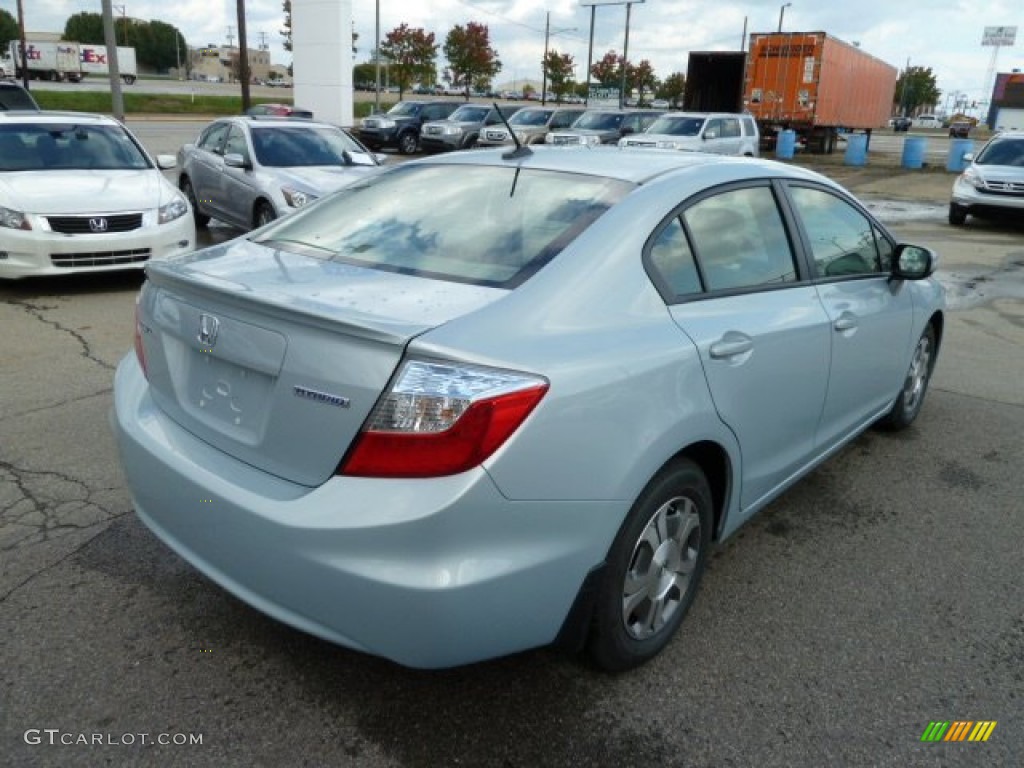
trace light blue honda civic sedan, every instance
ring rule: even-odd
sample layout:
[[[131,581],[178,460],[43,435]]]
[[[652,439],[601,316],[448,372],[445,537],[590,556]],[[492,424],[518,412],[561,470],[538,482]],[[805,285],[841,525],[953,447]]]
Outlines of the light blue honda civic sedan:
[[[712,546],[870,425],[905,429],[919,415],[943,335],[944,303],[932,250],[899,242],[842,188],[814,172],[769,161],[643,150],[540,148],[459,153],[397,165],[231,242],[149,266],[137,307],[135,350],[116,371],[114,422],[126,476],[139,517],[163,542],[212,580],[262,612],[322,638],[412,667],[444,668],[551,644],[587,651],[602,669],[625,670],[651,659],[670,642],[696,595]]]

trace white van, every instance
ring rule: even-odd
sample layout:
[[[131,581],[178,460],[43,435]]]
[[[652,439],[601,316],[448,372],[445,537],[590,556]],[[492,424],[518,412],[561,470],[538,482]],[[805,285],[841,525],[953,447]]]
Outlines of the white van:
[[[659,117],[645,132],[624,137],[618,143],[620,147],[641,147],[705,152],[719,154],[756,157],[759,153],[759,131],[755,120],[750,114],[670,112]]]
[[[923,114],[913,118],[913,126],[921,128],[942,128],[942,121],[936,116],[932,114]]]

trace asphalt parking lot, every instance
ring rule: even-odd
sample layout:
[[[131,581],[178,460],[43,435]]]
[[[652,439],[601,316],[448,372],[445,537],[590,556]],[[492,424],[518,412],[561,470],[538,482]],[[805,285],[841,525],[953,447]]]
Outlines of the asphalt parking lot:
[[[944,223],[951,173],[824,167],[852,187],[900,237],[938,249],[951,302],[943,349],[924,410],[916,425],[899,436],[870,431],[786,494],[717,551],[685,627],[666,652],[638,671],[613,677],[595,671],[580,660],[544,649],[461,669],[429,673],[412,671],[321,642],[266,618],[206,581],[161,544],[135,519],[120,475],[108,422],[113,368],[132,346],[132,306],[141,278],[123,275],[0,284],[0,615],[0,756],[0,763],[21,766],[115,765],[206,766],[240,765],[447,766],[1019,766],[1024,760],[1024,576],[1022,569],[1024,430],[1024,227],[974,221],[963,230]],[[923,743],[922,732],[934,721],[996,721],[987,743]],[[152,151],[169,152],[199,127],[133,126]],[[217,239],[238,233],[214,229]]]

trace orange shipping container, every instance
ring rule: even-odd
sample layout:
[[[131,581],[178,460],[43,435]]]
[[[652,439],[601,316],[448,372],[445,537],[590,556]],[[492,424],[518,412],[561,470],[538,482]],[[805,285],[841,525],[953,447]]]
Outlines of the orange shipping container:
[[[797,126],[838,127],[854,129],[873,129],[885,126],[891,113],[897,78],[897,69],[854,46],[820,32],[751,34],[744,90],[744,107],[759,120]]]

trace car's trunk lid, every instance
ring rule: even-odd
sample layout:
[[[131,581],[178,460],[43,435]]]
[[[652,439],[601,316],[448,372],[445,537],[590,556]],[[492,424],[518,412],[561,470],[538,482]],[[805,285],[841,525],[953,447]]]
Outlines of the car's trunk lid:
[[[171,263],[152,262],[139,310],[149,383],[155,403],[172,419],[197,436],[242,461],[300,484],[319,485],[332,474],[392,375],[410,338],[500,298],[507,291],[378,271],[275,250],[242,240]]]

